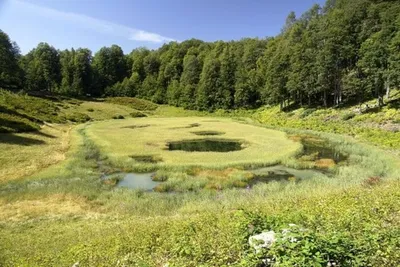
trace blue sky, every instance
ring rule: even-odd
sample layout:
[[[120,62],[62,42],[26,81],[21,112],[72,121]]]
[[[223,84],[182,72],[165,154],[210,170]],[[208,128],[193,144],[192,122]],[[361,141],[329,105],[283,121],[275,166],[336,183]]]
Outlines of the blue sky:
[[[111,0],[0,0],[0,29],[8,33],[11,39],[17,42],[24,54],[33,48],[40,42],[47,42],[59,49],[86,47],[95,52],[102,47],[117,44],[121,46],[126,54],[136,47],[144,46],[151,48],[156,48],[167,42],[174,40],[180,41],[195,38],[207,41],[226,40],[236,40],[246,37],[260,37],[273,36],[279,33],[290,11],[295,11],[299,16],[315,3],[323,4],[326,0]]]

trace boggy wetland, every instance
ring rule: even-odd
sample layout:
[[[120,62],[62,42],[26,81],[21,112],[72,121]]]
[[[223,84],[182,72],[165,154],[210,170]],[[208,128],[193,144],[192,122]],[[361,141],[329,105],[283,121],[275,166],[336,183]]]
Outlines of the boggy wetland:
[[[173,1],[56,1],[0,0],[0,267],[11,267],[103,267],[400,267],[400,0]]]
[[[120,169],[126,173],[118,173],[118,167],[114,170],[109,169],[103,178],[105,183],[115,182],[118,186],[162,192],[173,192],[196,191],[204,189],[250,188],[250,186],[260,182],[279,181],[297,181],[318,175],[334,175],[338,167],[347,163],[347,157],[337,148],[326,139],[313,135],[284,135],[280,132],[254,126],[225,119],[210,121],[202,118],[190,117],[185,119],[179,118],[165,118],[161,121],[157,119],[138,119],[121,122],[119,128],[135,130],[127,132],[108,138],[108,142],[115,140],[127,141],[129,137],[124,139],[123,134],[135,136],[135,148],[125,144],[120,155],[114,154],[115,159],[108,162],[121,162],[121,157],[129,157],[131,161],[125,158]],[[96,136],[100,136],[98,131],[111,126],[103,123],[102,126],[96,125],[93,132],[88,130]],[[294,162],[295,168],[291,168],[281,163],[290,161]],[[199,129],[193,132],[190,125],[196,125]],[[134,151],[141,152],[133,155],[123,156]],[[142,170],[152,170],[148,173],[134,172]],[[108,143],[111,149],[115,152],[113,143]],[[190,122],[189,127],[173,125],[183,125]],[[99,166],[104,168],[104,160]],[[178,163],[175,159],[184,159]],[[115,167],[122,163],[114,163]],[[239,139],[240,135],[247,138]],[[219,135],[210,139],[211,136]],[[280,154],[276,153],[279,149]]]
[[[397,247],[398,222],[397,217],[399,162],[394,150],[388,151],[363,143],[352,137],[313,131],[271,126],[261,123],[259,117],[266,110],[238,115],[195,112],[164,106],[144,110],[146,117],[136,118],[112,119],[114,112],[128,111],[132,107],[104,102],[65,102],[61,112],[69,112],[69,107],[79,108],[88,115],[97,118],[85,123],[44,125],[39,132],[27,133],[1,134],[1,145],[3,153],[0,192],[1,206],[0,211],[2,244],[1,249],[5,265],[66,265],[77,263],[86,267],[104,262],[108,265],[156,266],[168,263],[178,266],[195,266],[197,262],[234,263],[239,266],[258,266],[266,256],[279,260],[279,249],[288,245],[284,239],[277,239],[273,246],[260,252],[248,244],[249,237],[271,230],[278,232],[294,224],[300,227],[291,229],[291,234],[300,240],[290,251],[294,252],[312,242],[323,254],[321,261],[325,261],[327,257],[343,257],[342,262],[354,261],[347,252],[341,251],[342,246],[361,249],[362,243],[374,233],[377,225],[393,225],[382,230],[377,240],[385,240],[391,249]],[[375,248],[375,241],[369,244],[369,252],[362,257],[366,260]],[[94,111],[83,111],[89,107],[94,107]],[[9,101],[15,96],[5,94]],[[43,101],[28,97],[29,101]],[[22,158],[20,152],[30,157]],[[332,252],[333,247],[340,249]]]

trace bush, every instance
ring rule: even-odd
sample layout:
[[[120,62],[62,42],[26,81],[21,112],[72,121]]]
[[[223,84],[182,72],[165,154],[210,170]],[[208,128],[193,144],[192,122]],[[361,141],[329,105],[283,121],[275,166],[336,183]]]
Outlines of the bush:
[[[81,113],[77,112],[72,112],[74,113],[68,114],[66,115],[66,119],[69,121],[73,122],[82,123],[86,122],[90,120],[90,117],[86,114]]]
[[[132,111],[134,112],[130,113],[130,116],[134,118],[145,117],[147,117],[147,115],[139,111]]]
[[[351,119],[355,117],[357,115],[354,113],[347,113],[342,116],[342,120],[346,121]]]
[[[360,266],[359,263],[365,263],[361,257],[357,258],[357,256],[361,253],[360,249],[357,249],[357,244],[345,233],[320,233],[295,226],[285,231],[283,234],[279,234],[276,242],[267,254],[269,258],[273,258],[279,265],[286,266],[329,266],[334,263],[332,266],[353,266],[357,262],[356,266]]]
[[[111,118],[115,119],[124,119],[126,118],[122,115],[116,115]]]
[[[314,108],[308,108],[310,109],[305,109],[301,115],[300,114],[300,118],[305,118],[307,117],[316,111],[316,109]]]

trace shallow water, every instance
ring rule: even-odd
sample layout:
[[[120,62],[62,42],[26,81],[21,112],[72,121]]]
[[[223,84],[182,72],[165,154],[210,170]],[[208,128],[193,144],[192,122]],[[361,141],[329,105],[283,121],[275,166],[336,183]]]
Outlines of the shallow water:
[[[250,182],[249,187],[258,183],[267,183],[273,181],[289,181],[287,180],[298,181],[308,179],[318,176],[329,176],[329,171],[325,169],[297,169],[291,168],[281,165],[274,165],[276,166],[266,167],[250,170],[256,177]],[[221,139],[194,139],[168,143],[169,150],[176,150],[193,151],[208,152],[212,151],[223,152],[234,151],[242,149],[241,143],[237,140]],[[315,141],[304,140],[301,140],[304,148],[303,153],[298,157],[310,157],[315,160],[322,159],[331,159],[338,163],[346,161],[348,157],[340,152],[333,146],[323,140]],[[124,187],[134,189],[139,189],[151,191],[162,182],[153,181],[152,176],[156,173],[123,173],[117,174],[124,177],[115,185],[118,187]]]
[[[153,181],[151,177],[155,174],[153,173],[126,173],[122,179],[118,182],[116,186],[119,187],[124,187],[134,189],[140,189],[144,190],[149,191],[153,190],[160,182]]]
[[[181,141],[171,142],[167,144],[169,151],[177,150],[181,150],[191,152],[224,152],[237,151],[242,149],[242,143],[236,140],[222,139],[196,139],[194,140],[185,140]]]
[[[292,168],[287,167],[282,165],[275,165],[277,166],[266,167],[253,170],[252,171],[256,176],[252,184],[263,182],[278,181],[286,181],[291,178],[295,178],[297,180],[309,179],[318,176],[325,175],[323,171],[314,169],[310,169],[300,170]]]
[[[339,163],[347,160],[347,156],[339,152],[336,148],[329,144],[318,144],[311,142],[306,141],[302,141],[303,147],[304,147],[303,154],[304,155],[309,155],[313,154],[315,155],[315,159],[331,159],[335,161],[335,163]]]

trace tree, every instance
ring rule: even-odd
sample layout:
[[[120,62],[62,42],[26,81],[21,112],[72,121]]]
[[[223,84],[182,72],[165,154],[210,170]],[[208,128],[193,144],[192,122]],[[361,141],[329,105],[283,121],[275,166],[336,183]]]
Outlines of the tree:
[[[156,95],[157,87],[158,87],[157,78],[155,75],[148,75],[143,82],[140,89],[138,93],[138,96],[149,100],[153,100],[155,95]]]
[[[383,35],[382,30],[372,36],[368,39],[361,45],[360,54],[360,59],[358,65],[362,71],[366,75],[365,79],[367,80],[367,89],[377,98],[377,102],[379,107],[383,105],[383,98],[385,81],[385,77],[388,77],[388,67],[389,63],[388,61],[389,57],[388,52],[388,45]]]
[[[91,51],[87,49],[79,49],[77,50],[71,49],[71,51],[67,50],[60,52],[61,78],[62,76],[60,88],[57,91],[63,94],[75,96],[80,96],[86,94],[92,94],[91,86],[92,80],[91,60],[92,58]]]
[[[223,50],[220,59],[221,63],[220,76],[220,87],[217,92],[216,101],[217,108],[226,109],[233,108],[234,102],[235,87],[236,79],[235,74],[236,76],[236,70],[237,64],[234,55],[231,50],[231,45],[227,44]]]
[[[53,92],[57,91],[61,81],[60,62],[59,52],[53,47],[46,43],[40,43],[36,48],[32,50],[22,59],[23,63],[22,63],[25,74],[25,86],[27,90],[32,91],[44,91]]]
[[[121,48],[115,44],[110,47],[104,47],[99,50],[95,55],[92,62],[92,65],[95,82],[93,93],[95,95],[99,95],[103,94],[105,88],[113,85],[118,82],[122,82],[129,72],[127,64],[126,59]]]
[[[12,44],[7,36],[1,32],[0,70],[1,75],[0,86],[17,88],[23,79],[19,78],[18,61],[23,68],[26,90],[45,90],[75,96],[90,94],[94,96],[139,96],[162,104],[166,103],[192,109],[209,110],[239,108],[255,108],[262,104],[280,104],[283,111],[290,104],[329,107],[356,100],[362,101],[376,97],[381,107],[384,95],[389,98],[391,88],[400,86],[400,2],[388,0],[327,0],[324,6],[315,5],[298,18],[293,11],[288,16],[280,34],[273,38],[260,39],[250,38],[228,42],[221,41],[205,42],[194,39],[181,42],[170,42],[155,50],[140,48],[134,49],[129,55],[125,55],[119,46],[104,47],[97,52],[92,60],[90,51],[86,49],[68,50],[60,52],[43,43],[19,60],[20,56],[16,44]]]
[[[147,48],[138,48],[134,50],[133,50],[129,56],[131,58],[132,64],[132,71],[131,69],[132,74],[135,73],[137,73],[138,74],[141,81],[142,81],[145,79],[146,75],[144,67],[144,58],[151,53],[150,52]]]
[[[11,42],[10,38],[7,34],[0,30],[0,88],[9,89],[17,89],[22,87],[23,81],[23,75],[22,70],[19,65],[18,62],[21,56],[20,55],[19,48],[16,43]]]
[[[196,93],[196,108],[200,110],[215,110],[214,102],[215,96],[215,91],[220,85],[220,81],[219,77],[220,73],[220,63],[218,59],[211,53],[209,57],[205,61],[201,75],[200,81]]]
[[[192,109],[195,108],[195,100],[194,102],[195,97],[196,89],[200,79],[200,75],[202,70],[201,68],[201,64],[197,56],[189,53],[184,58],[183,68],[183,72],[181,76],[180,83],[181,90],[180,100],[179,102],[183,107]]]

